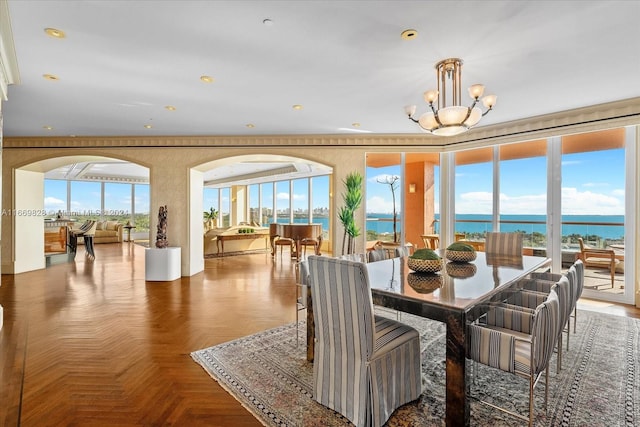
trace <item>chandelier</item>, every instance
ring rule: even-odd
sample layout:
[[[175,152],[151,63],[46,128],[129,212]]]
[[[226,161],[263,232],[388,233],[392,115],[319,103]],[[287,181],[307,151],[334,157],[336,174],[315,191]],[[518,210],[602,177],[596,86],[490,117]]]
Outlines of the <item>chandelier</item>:
[[[469,107],[463,106],[461,102],[461,76],[463,60],[456,58],[450,58],[438,62],[435,66],[438,85],[437,90],[430,90],[424,93],[424,100],[428,103],[431,110],[421,115],[419,119],[413,118],[416,111],[416,105],[405,106],[405,111],[409,119],[418,124],[422,129],[435,135],[444,136],[453,136],[467,131],[478,123],[482,117],[492,110],[497,98],[494,94],[482,97],[484,90],[484,84],[474,84],[467,89],[473,101]],[[480,99],[487,111],[483,111],[476,105]],[[437,100],[437,109],[434,104]]]

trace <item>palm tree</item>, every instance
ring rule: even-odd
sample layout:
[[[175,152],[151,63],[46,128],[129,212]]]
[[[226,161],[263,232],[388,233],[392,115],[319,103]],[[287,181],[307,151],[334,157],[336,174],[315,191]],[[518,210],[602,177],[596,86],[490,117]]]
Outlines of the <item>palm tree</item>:
[[[218,217],[218,211],[212,207],[210,207],[209,211],[204,211],[203,213],[203,217],[204,219],[207,223],[208,229],[209,229],[213,228]]]
[[[389,185],[392,194],[393,210],[393,242],[397,243],[398,239],[397,238],[397,216],[395,196],[395,192],[399,186],[397,181],[401,178],[396,175],[392,176],[387,176],[383,179],[379,177],[376,182]]]

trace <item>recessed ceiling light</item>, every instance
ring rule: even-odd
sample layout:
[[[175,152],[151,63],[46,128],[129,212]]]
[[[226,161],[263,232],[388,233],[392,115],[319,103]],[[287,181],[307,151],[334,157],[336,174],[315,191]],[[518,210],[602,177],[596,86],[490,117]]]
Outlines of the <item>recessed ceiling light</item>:
[[[44,30],[47,35],[54,38],[58,38],[61,39],[66,37],[66,34],[61,30],[53,28],[45,28]]]
[[[247,126],[245,127],[250,128],[255,128],[255,125],[251,123],[249,123],[245,125]]]
[[[267,18],[263,20],[263,24],[267,26],[272,26],[274,24],[272,20]]]
[[[418,34],[417,30],[412,29],[409,29],[405,30],[401,33],[401,37],[406,40],[410,40],[416,38]]]
[[[295,104],[297,105],[294,105],[291,107],[295,110],[302,110],[303,108],[303,106],[299,104]]]
[[[44,78],[51,81],[58,81],[59,79],[59,77],[55,75],[49,74],[44,74],[43,77]]]
[[[149,124],[145,124],[144,127],[144,128],[149,129],[153,128],[151,127],[153,126]]]
[[[352,123],[352,126],[355,127],[360,127],[361,125],[360,123],[356,122]]]
[[[47,130],[52,130],[53,128],[52,126],[46,125],[42,127]]]
[[[176,107],[171,105],[168,105],[164,107],[166,109],[170,111],[175,111],[176,109]]]
[[[200,80],[206,83],[212,83],[214,80],[214,78],[210,76],[206,75],[202,75],[200,78]]]

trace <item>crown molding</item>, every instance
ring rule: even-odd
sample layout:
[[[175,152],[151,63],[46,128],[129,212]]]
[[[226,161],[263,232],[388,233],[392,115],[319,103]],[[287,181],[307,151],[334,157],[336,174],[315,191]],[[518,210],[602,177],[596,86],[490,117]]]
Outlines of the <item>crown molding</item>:
[[[12,32],[8,4],[8,0],[0,0],[0,100],[8,100],[8,86],[12,84],[19,84],[20,82],[17,57]]]

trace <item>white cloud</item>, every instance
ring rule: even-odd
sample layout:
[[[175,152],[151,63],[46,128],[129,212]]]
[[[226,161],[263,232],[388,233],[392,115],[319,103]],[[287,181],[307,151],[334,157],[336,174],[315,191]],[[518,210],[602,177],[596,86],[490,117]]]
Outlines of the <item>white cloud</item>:
[[[295,201],[303,201],[307,200],[307,195],[305,194],[295,194],[294,192],[293,199]]]
[[[566,215],[624,215],[624,190],[616,190],[610,194],[605,194],[592,191],[579,191],[575,188],[562,188],[562,212]],[[500,201],[501,212],[505,214],[546,214],[547,194],[528,195],[512,197],[507,194],[500,194]],[[468,192],[460,195],[456,203],[456,212],[460,214],[492,214],[492,194],[488,192]]]
[[[484,192],[470,192],[461,194],[459,199],[456,203],[455,209],[457,214],[491,214],[492,210],[492,193]]]
[[[389,198],[388,200],[382,197],[374,196],[366,200],[366,211],[369,213],[393,213],[393,203]]]
[[[282,193],[277,193],[276,198],[278,200],[289,200],[289,193],[281,192]]]
[[[54,211],[66,209],[66,204],[63,200],[53,197],[45,197],[44,202],[44,209],[47,211],[56,210]]]
[[[600,187],[600,188],[609,186],[609,183],[585,183],[581,185],[584,187],[591,188]]]
[[[562,188],[562,208],[563,214],[570,215],[624,215],[624,201],[619,198],[604,194],[587,191],[581,192],[574,188]]]
[[[505,194],[500,194],[500,205],[502,214],[523,215],[546,215],[546,201],[547,197],[546,194],[530,195],[511,197]]]

